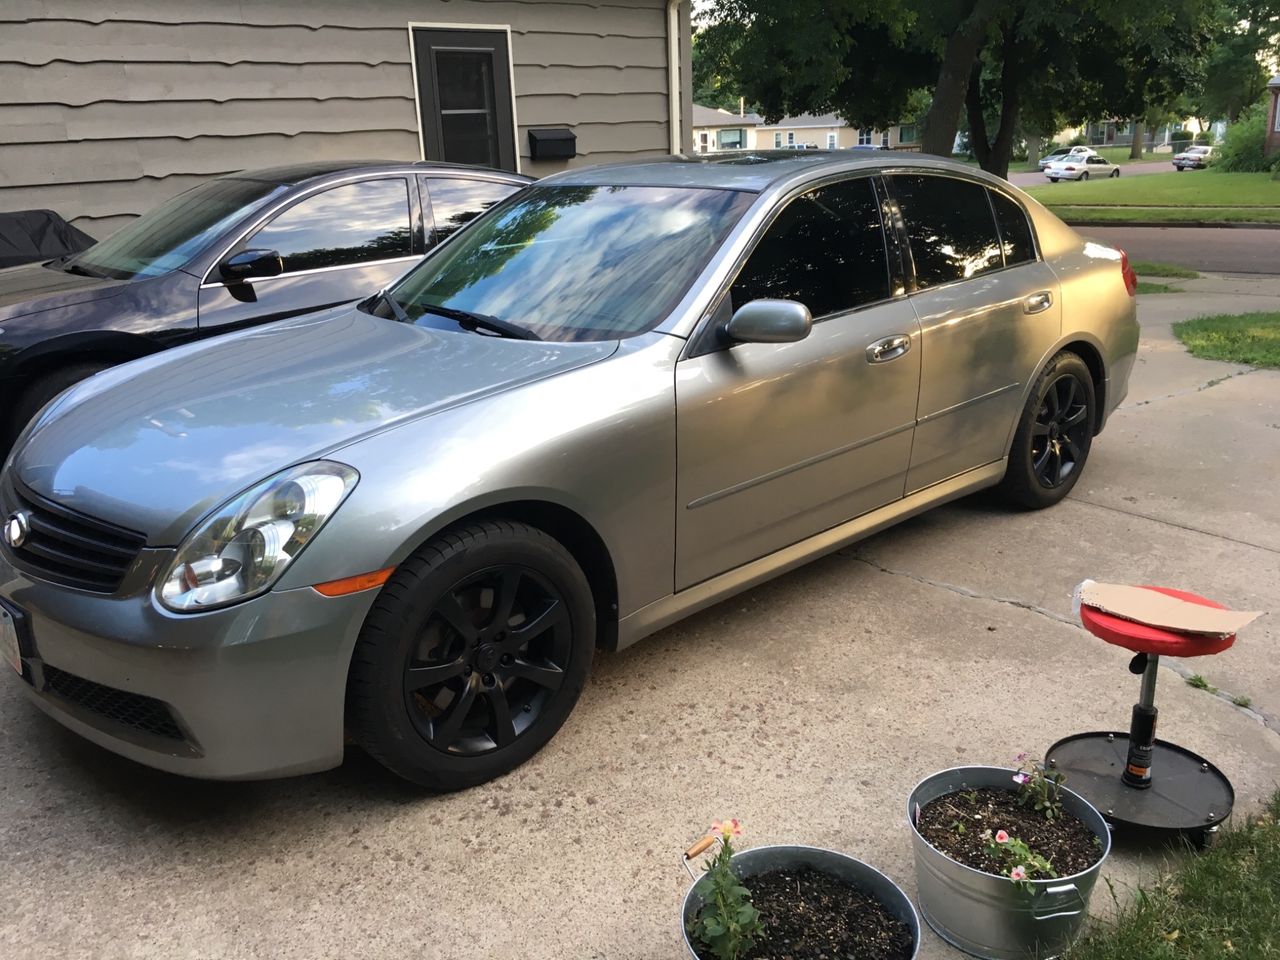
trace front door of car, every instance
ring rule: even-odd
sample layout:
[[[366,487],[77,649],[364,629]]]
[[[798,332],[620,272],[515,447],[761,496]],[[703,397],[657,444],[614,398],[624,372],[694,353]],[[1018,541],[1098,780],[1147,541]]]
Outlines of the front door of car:
[[[422,238],[417,216],[416,185],[401,175],[340,184],[308,195],[280,211],[232,247],[221,261],[249,250],[274,251],[280,255],[280,273],[227,281],[216,264],[200,285],[198,324],[203,332],[272,320],[370,297],[410,268],[422,253]]]
[[[1061,334],[1061,310],[1058,281],[1050,268],[1039,259],[1025,212],[1010,196],[973,181],[933,174],[895,174],[888,179],[907,232],[915,289],[909,298],[921,323],[922,361],[918,419],[906,490],[912,492],[1006,456],[1027,383],[1041,359]]]
[[[880,201],[871,177],[858,177],[816,188],[790,201],[766,229],[710,320],[718,327],[741,305],[762,298],[804,302],[815,318],[808,337],[792,343],[724,343],[700,336],[692,356],[677,364],[677,514],[676,589],[682,589],[902,497],[909,459],[919,383],[919,331],[915,316],[890,269]]]

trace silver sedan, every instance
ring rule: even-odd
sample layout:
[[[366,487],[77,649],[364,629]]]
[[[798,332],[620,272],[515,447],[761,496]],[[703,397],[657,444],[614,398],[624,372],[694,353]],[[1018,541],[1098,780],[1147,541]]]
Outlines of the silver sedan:
[[[6,669],[53,718],[104,747],[163,770],[218,779],[287,775],[335,766],[353,741],[400,775],[440,791],[473,785],[513,769],[549,741],[575,705],[596,650],[616,651],[701,608],[930,507],[993,485],[1022,509],[1057,504],[1080,478],[1094,438],[1124,396],[1138,341],[1133,274],[1122,252],[1086,241],[1007,182],[930,157],[785,152],[675,159],[562,172],[518,193],[449,239],[393,287],[362,303],[183,347],[96,375],[56,399],[23,434],[1,479],[0,626]]]

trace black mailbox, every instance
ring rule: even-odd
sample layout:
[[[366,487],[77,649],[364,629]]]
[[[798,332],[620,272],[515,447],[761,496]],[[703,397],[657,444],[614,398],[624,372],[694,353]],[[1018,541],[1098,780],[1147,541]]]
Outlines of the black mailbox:
[[[569,128],[542,128],[528,130],[531,160],[542,160],[569,159],[576,156],[576,134]]]

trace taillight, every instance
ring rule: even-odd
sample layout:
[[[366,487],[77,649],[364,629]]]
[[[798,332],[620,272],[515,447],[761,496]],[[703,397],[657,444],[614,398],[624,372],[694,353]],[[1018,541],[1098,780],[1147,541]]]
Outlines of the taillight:
[[[1063,167],[1064,171],[1071,172],[1073,172],[1077,169],[1073,166],[1068,166],[1070,165]]]
[[[1131,297],[1136,295],[1138,281],[1137,276],[1130,264],[1127,253],[1121,251],[1120,263],[1125,286],[1128,293]]]

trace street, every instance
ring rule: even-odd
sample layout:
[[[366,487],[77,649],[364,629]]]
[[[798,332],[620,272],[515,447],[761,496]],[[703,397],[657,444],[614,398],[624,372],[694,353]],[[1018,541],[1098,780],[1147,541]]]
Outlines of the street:
[[[1122,177],[1137,176],[1174,172],[1170,154],[1157,161],[1144,161],[1120,166]],[[1009,181],[1016,186],[1023,188],[1048,184],[1052,182],[1040,171],[1030,171],[1018,169],[1015,165],[1010,171]]]
[[[496,957],[529,960],[674,960],[684,954],[677,915],[688,882],[678,854],[716,818],[741,817],[747,846],[790,841],[835,848],[864,859],[916,893],[904,798],[921,777],[958,764],[1003,763],[1075,732],[1126,728],[1138,687],[1126,652],[1084,633],[1071,614],[1071,589],[1084,578],[1179,585],[1241,609],[1270,610],[1228,652],[1194,661],[1166,660],[1159,681],[1160,735],[1209,757],[1234,781],[1238,814],[1254,811],[1280,780],[1280,581],[1280,503],[1270,490],[1280,470],[1277,413],[1280,372],[1193,359],[1171,335],[1171,322],[1207,311],[1262,309],[1277,303],[1280,278],[1208,279],[1183,283],[1184,293],[1139,298],[1143,340],[1128,397],[1097,441],[1082,481],[1060,506],[1040,513],[1013,512],[981,495],[939,508],[670,627],[620,655],[599,655],[584,697],[560,734],[535,759],[499,781],[451,796],[424,796],[352,749],[344,766],[330,773],[271,783],[208,783],[167,776],[116,757],[65,731],[26,702],[16,680],[0,677],[0,873],[7,879],[0,951],[5,958],[139,958]],[[1104,871],[1122,900],[1168,863],[1168,849],[1122,836]],[[926,929],[921,960],[960,957]],[[1193,669],[1222,691],[1218,696],[1182,682]],[[1100,883],[1091,909],[1107,913],[1110,899]],[[1251,697],[1251,710],[1232,705],[1231,695]]]
[[[1132,260],[1170,263],[1202,271],[1238,274],[1280,274],[1280,230],[1263,228],[1131,227],[1079,226],[1077,232],[1101,243],[1123,249]]]

